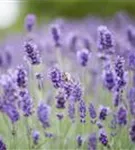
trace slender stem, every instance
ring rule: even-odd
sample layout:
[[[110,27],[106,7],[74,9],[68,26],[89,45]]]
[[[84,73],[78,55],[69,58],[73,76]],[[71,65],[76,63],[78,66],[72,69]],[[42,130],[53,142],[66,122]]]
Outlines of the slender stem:
[[[16,130],[14,122],[12,125],[12,130],[13,142],[13,146],[14,144],[13,148],[14,146],[14,150],[16,150]]]
[[[27,133],[26,132],[28,141],[28,146],[29,150],[31,149],[30,139],[30,135],[31,135],[29,127],[28,118],[25,118],[26,131]]]

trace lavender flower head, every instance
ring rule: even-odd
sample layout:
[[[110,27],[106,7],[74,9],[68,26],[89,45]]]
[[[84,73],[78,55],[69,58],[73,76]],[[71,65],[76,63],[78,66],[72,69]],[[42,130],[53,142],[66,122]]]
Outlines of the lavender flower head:
[[[2,111],[9,117],[12,122],[13,123],[17,122],[20,118],[19,112],[18,111],[16,107],[11,104],[3,104],[3,106]]]
[[[28,14],[25,19],[25,27],[28,32],[31,32],[32,31],[34,26],[36,22],[36,16],[33,14]]]
[[[107,107],[101,105],[99,108],[99,119],[101,120],[105,120],[109,113],[110,113],[110,109],[111,108]]]
[[[127,111],[125,107],[124,106],[120,106],[117,113],[117,123],[120,125],[126,125],[127,123]]]
[[[32,136],[33,142],[36,146],[37,145],[40,137],[40,133],[36,130],[35,129],[32,133]]]
[[[99,26],[97,30],[98,34],[98,50],[101,52],[103,52],[107,54],[112,54],[114,51],[114,49],[112,49],[114,45],[114,40],[112,34],[108,29],[106,26],[100,25],[102,26]]]
[[[56,107],[60,109],[64,109],[65,107],[66,100],[66,96],[63,90],[61,89],[58,93],[56,97],[55,97],[57,101]]]
[[[135,28],[131,25],[129,25],[127,29],[127,36],[128,40],[132,46],[135,46]]]
[[[82,142],[83,142],[82,138],[79,134],[76,139],[77,141],[78,147],[81,147],[82,146]]]
[[[46,128],[50,127],[50,122],[49,124],[51,110],[50,106],[46,104],[43,103],[39,104],[39,105],[37,109],[37,115],[39,120],[45,129]]]
[[[133,51],[131,51],[128,55],[128,66],[130,70],[131,68],[131,70],[135,71],[135,52]]]
[[[56,47],[62,46],[61,45],[61,38],[60,40],[61,36],[60,26],[59,28],[58,24],[53,25],[51,27],[51,31],[52,37],[54,41]]]
[[[30,62],[30,64],[35,65],[37,65],[41,63],[41,59],[39,49],[38,51],[38,46],[33,42],[35,41],[29,40],[24,43],[24,48],[26,55],[26,60]]]
[[[22,110],[25,117],[28,117],[32,114],[33,110],[33,105],[32,98],[31,98],[27,89],[20,91],[19,95],[20,101],[19,99],[19,104],[18,104],[20,109]]]
[[[26,88],[28,83],[28,75],[26,69],[21,65],[22,66],[18,66],[16,70],[16,77],[17,79],[16,80],[18,87],[22,88]]]
[[[127,73],[124,68],[124,65],[125,61],[123,57],[119,56],[118,56],[115,63],[115,70],[116,76],[116,80],[117,84],[116,82],[117,86],[116,84],[117,88],[117,91],[119,91],[119,89],[120,89],[125,86],[125,85],[127,82]]]
[[[86,105],[84,100],[80,100],[79,105],[79,109],[80,117],[80,121],[81,123],[85,123],[87,121],[85,120],[86,114]]]
[[[99,140],[101,143],[102,144],[105,146],[108,146],[108,138],[106,133],[104,129],[100,129],[99,132]]]
[[[18,99],[18,88],[16,84],[16,77],[14,73],[15,72],[8,72],[10,73],[1,76],[0,82],[2,86],[3,94],[3,99],[6,103],[10,103],[11,104],[16,103],[16,102]]]
[[[135,143],[135,120],[132,120],[129,131],[129,134],[131,141]]]
[[[83,91],[80,83],[78,82],[73,82],[72,87],[72,89],[70,93],[69,99],[71,99],[75,101],[80,101],[81,100],[83,95]]]
[[[2,138],[0,136],[0,150],[7,150],[6,144],[4,143]]]
[[[115,107],[118,107],[119,105],[122,101],[122,91],[116,91],[118,90],[114,91],[113,96],[113,103]]]
[[[77,51],[77,58],[78,62],[82,65],[81,66],[85,67],[83,66],[87,66],[89,58],[89,51],[87,49],[83,49],[79,51]]]
[[[91,118],[91,119],[95,119],[97,116],[97,114],[94,106],[93,103],[90,103],[89,108],[89,114]]]
[[[71,32],[68,36],[67,41],[68,46],[70,51],[75,52],[77,51],[77,47],[78,35],[75,33]]]
[[[48,73],[48,75],[50,79],[53,84],[54,87],[56,88],[60,88],[62,79],[62,73],[58,67],[54,67],[50,68],[50,69]]]
[[[71,100],[70,99],[68,106],[68,115],[72,122],[73,124],[75,121],[75,102]]]
[[[89,135],[88,142],[88,150],[96,150],[97,148],[97,140],[96,133],[93,133]]]
[[[115,82],[116,76],[115,78],[115,73],[111,67],[106,67],[103,71],[102,77],[103,79],[104,85],[107,89],[111,91],[114,87],[115,86]]]
[[[129,107],[131,115],[135,116],[135,88],[133,88],[135,87],[131,88],[128,94],[128,97]]]

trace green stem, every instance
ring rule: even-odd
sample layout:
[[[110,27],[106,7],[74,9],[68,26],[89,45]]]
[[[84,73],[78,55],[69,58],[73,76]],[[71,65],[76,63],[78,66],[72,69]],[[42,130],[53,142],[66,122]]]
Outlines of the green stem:
[[[28,141],[28,146],[29,150],[31,149],[31,144],[30,141],[31,143],[30,138],[31,133],[29,127],[28,118],[25,118],[26,130],[27,133],[26,133]]]

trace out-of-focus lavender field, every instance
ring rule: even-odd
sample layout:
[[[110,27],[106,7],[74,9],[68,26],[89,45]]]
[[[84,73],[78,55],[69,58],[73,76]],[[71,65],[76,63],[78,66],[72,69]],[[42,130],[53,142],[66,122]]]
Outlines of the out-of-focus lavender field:
[[[41,150],[86,150],[135,150],[135,59],[135,25],[134,20],[124,13],[119,13],[108,19],[103,19],[96,17],[88,17],[84,19],[76,20],[68,20],[59,18],[47,24],[43,24],[39,26],[34,14],[28,14],[24,19],[24,29],[18,34],[11,35],[1,42],[0,47],[0,120],[0,150],[30,150],[34,149]]]

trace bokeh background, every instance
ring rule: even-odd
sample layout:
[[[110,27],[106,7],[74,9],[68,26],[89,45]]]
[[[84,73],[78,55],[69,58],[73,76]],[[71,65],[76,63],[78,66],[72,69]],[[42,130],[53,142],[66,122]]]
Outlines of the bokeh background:
[[[0,0],[0,29],[1,35],[0,37],[3,37],[5,35],[15,31],[20,32],[23,28],[23,20],[26,14],[31,13],[35,13],[38,17],[38,24],[42,23],[43,22],[48,22],[48,21],[57,17],[68,18],[68,19],[75,18],[81,18],[90,15],[106,17],[114,15],[116,12],[123,11],[127,13],[132,17],[134,17],[135,13],[135,1],[133,0]]]

